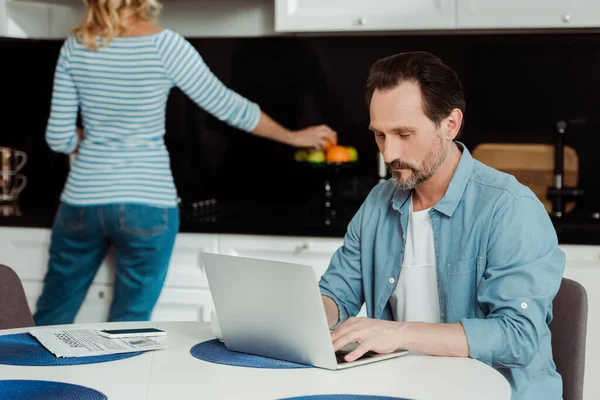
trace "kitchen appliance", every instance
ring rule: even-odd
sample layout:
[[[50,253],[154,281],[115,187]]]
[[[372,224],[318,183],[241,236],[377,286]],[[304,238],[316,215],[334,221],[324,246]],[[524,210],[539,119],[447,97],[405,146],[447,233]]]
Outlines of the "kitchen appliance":
[[[554,167],[555,182],[553,186],[548,187],[547,194],[547,198],[552,201],[552,205],[551,216],[558,218],[563,217],[565,213],[565,202],[570,199],[573,200],[584,195],[583,189],[576,187],[565,185],[563,181],[564,175],[564,136],[567,129],[567,122],[562,120],[557,122],[556,127],[557,131],[555,148]],[[584,119],[569,121],[573,123],[585,123]]]
[[[23,168],[27,161],[27,154],[22,151],[9,147],[0,147],[0,202],[14,202],[18,200],[20,194],[27,184],[27,179],[25,175],[19,173]]]

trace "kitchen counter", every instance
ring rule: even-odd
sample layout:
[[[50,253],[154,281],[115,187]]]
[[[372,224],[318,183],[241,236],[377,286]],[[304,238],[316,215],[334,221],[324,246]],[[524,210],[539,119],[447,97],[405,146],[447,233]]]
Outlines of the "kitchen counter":
[[[294,236],[343,237],[348,224],[359,206],[351,207],[347,206],[338,208],[334,214],[309,209],[303,205],[265,204],[253,205],[221,204],[214,207],[205,207],[194,209],[190,208],[180,208],[180,233],[219,233]],[[5,212],[4,216],[0,215],[0,226],[13,227],[51,228],[56,210],[55,206],[35,208],[21,206],[17,214],[13,212]]]
[[[344,236],[348,224],[360,205],[347,205],[337,209],[334,216],[322,209],[310,208],[304,205],[266,204],[245,205],[231,204],[220,204],[213,206],[181,209],[180,233],[209,233],[263,235],[327,237],[340,238]],[[600,220],[573,216],[566,216],[559,220],[552,219],[561,244],[573,244],[600,245]],[[7,209],[1,210],[5,216],[0,216],[0,226],[11,227],[51,228],[56,207],[51,206],[40,208],[22,206],[18,211],[19,215],[6,215],[11,213]]]

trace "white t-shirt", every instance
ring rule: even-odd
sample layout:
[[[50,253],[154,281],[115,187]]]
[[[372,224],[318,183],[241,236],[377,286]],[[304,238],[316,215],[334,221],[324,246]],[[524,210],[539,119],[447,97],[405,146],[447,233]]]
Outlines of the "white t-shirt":
[[[396,286],[390,297],[390,303],[395,321],[439,323],[440,319],[437,281],[436,258],[432,226],[429,214],[429,209],[416,212],[412,211],[412,203],[409,217],[407,235],[403,262]]]

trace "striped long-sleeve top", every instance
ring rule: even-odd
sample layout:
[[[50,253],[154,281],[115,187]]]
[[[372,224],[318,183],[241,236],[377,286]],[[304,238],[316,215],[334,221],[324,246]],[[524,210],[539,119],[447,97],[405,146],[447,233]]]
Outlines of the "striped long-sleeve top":
[[[121,203],[132,203],[163,207],[177,207],[177,193],[170,167],[169,155],[164,142],[166,105],[171,87],[178,87],[197,104],[211,114],[230,125],[249,132],[254,130],[260,118],[259,106],[226,87],[211,71],[195,48],[178,33],[166,29],[153,35],[133,37],[115,37],[110,44],[95,51],[88,49],[73,36],[68,37],[62,45],[56,66],[50,113],[46,133],[46,140],[51,149],[59,153],[71,154],[79,147],[61,196],[63,202],[79,206]],[[79,107],[83,118],[84,140],[79,144],[76,130],[76,121]]]

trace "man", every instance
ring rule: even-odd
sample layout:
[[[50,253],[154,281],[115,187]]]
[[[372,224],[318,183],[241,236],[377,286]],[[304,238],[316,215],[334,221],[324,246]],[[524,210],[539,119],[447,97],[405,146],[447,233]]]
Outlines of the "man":
[[[421,51],[394,55],[374,63],[368,79],[366,99],[370,110],[370,128],[393,178],[377,185],[368,196],[349,225],[343,246],[334,254],[330,265],[319,284],[336,351],[350,343],[358,342],[359,346],[345,358],[350,362],[370,350],[385,353],[401,348],[432,355],[473,358],[492,366],[502,373],[511,384],[514,399],[562,399],[562,381],[553,363],[549,325],[552,317],[552,302],[559,288],[565,264],[565,255],[558,247],[556,234],[547,212],[535,195],[512,176],[493,169],[473,159],[466,147],[455,139],[462,129],[465,104],[461,83],[454,72],[433,55]],[[355,318],[364,302],[369,318]]]

